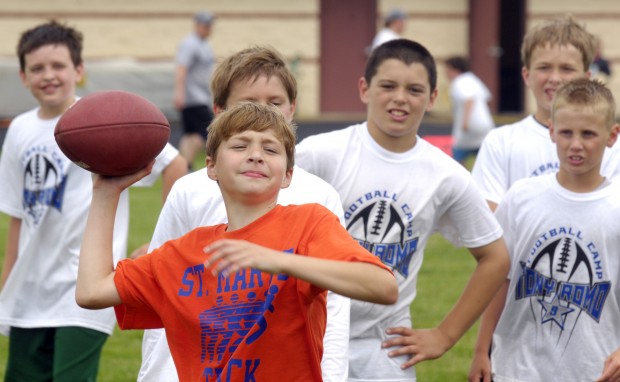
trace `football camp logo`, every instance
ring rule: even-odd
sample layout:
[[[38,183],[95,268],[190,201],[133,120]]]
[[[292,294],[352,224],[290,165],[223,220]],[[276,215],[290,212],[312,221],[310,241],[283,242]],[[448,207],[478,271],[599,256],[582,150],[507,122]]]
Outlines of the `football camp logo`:
[[[366,249],[381,259],[382,262],[404,277],[409,276],[409,266],[417,249],[418,237],[414,237],[411,227],[411,222],[413,218],[407,205],[399,205],[396,194],[391,194],[386,191],[376,191],[359,198],[345,210],[346,227],[350,234]]]
[[[30,155],[25,162],[23,200],[24,209],[26,213],[33,225],[38,225],[44,215],[46,210],[50,207],[55,208],[60,211],[62,207],[67,177],[62,171],[61,164],[62,160],[51,155],[44,149],[40,150],[34,150],[29,151]]]
[[[598,323],[601,317],[605,302],[611,289],[611,282],[603,279],[604,275],[600,257],[593,242],[589,243],[583,239],[582,232],[571,227],[559,227],[550,230],[540,237],[531,250],[528,262],[520,262],[521,273],[518,279],[515,294],[515,300],[529,299],[530,309],[537,326],[541,327],[543,335],[552,336],[563,349],[568,345],[573,333],[583,314]]]

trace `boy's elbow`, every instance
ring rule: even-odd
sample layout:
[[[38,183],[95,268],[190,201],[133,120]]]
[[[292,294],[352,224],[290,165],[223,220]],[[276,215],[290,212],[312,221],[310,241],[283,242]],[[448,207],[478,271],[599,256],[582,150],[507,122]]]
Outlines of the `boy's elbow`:
[[[106,308],[109,306],[103,304],[101,300],[96,293],[92,293],[84,290],[84,289],[77,288],[76,290],[75,297],[77,305],[85,309],[94,310]]]
[[[397,281],[395,277],[391,276],[389,284],[387,288],[386,299],[387,300],[385,304],[390,305],[396,303],[399,297],[399,292],[398,285]]]
[[[386,272],[388,277],[385,277],[385,281],[378,284],[380,288],[380,293],[376,302],[376,303],[386,305],[391,305],[397,302],[399,296],[398,285],[396,278],[390,273]]]

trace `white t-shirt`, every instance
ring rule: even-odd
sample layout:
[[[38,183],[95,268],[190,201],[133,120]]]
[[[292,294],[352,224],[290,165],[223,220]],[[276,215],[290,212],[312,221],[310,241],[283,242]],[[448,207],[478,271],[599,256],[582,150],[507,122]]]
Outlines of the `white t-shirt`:
[[[160,215],[151,243],[150,250],[156,248],[167,241],[181,236],[197,227],[222,223],[227,221],[225,208],[219,187],[216,182],[208,178],[206,168],[180,178],[172,188]],[[321,365],[325,382],[345,381],[348,371],[347,351],[349,336],[349,299],[329,292],[327,300],[327,324],[324,340],[324,351]],[[320,203],[332,211],[342,219],[342,206],[338,194],[328,183],[296,166],[290,187],[280,191],[278,203],[284,205],[310,203]],[[142,363],[138,381],[145,382],[168,381],[179,381],[170,352],[164,330],[155,330],[145,330],[142,351]]]
[[[452,103],[453,115],[453,125],[452,134],[454,147],[462,149],[475,149],[479,148],[484,138],[495,126],[488,104],[492,97],[490,92],[483,82],[471,72],[466,72],[457,76],[452,82],[450,88],[450,94]],[[468,131],[463,131],[464,110],[466,101],[473,100],[473,105],[467,123]]]
[[[82,309],[75,303],[75,288],[80,247],[92,194],[92,184],[91,173],[75,165],[61,152],[54,138],[54,128],[59,118],[44,121],[37,116],[37,108],[14,118],[7,132],[0,159],[0,211],[22,220],[20,232],[18,258],[0,294],[0,324],[3,334],[8,334],[8,326],[27,328],[75,326],[88,328],[111,334],[116,322],[113,309],[95,310]],[[125,191],[121,196],[116,217],[113,248],[115,262],[126,256],[129,214],[128,195]],[[154,167],[153,174],[161,171],[178,152],[171,146],[167,146]]]
[[[485,199],[497,204],[501,201],[507,191],[517,180],[549,173],[555,173],[559,168],[556,145],[551,141],[548,129],[536,121],[531,115],[513,124],[503,126],[489,132],[482,144],[472,171],[472,176],[481,190]],[[609,179],[613,179],[620,174],[620,144],[616,144],[613,148],[605,150],[602,164],[601,173]]]
[[[368,132],[367,124],[363,123],[340,130],[308,137],[298,144],[295,163],[329,182],[339,192],[343,203],[346,226],[352,236],[393,270],[399,284],[399,298],[396,304],[388,306],[358,301],[351,301],[351,336],[349,348],[349,381],[416,381],[413,369],[401,370],[399,366],[408,360],[408,355],[390,359],[387,354],[389,349],[381,349],[381,341],[387,339],[385,328],[396,326],[411,327],[410,306],[415,297],[418,272],[422,262],[424,250],[430,235],[438,231],[455,244],[471,248],[486,245],[501,237],[502,231],[474,184],[468,171],[440,150],[418,136],[416,146],[407,152],[396,153],[385,150],[374,141]]]
[[[560,186],[552,173],[541,177],[520,180],[513,185],[497,208],[497,217],[505,231],[505,239],[512,259],[511,278],[505,307],[493,337],[492,364],[495,381],[594,381],[602,372],[605,359],[620,347],[620,283],[620,186],[612,183],[592,193],[573,193]]]

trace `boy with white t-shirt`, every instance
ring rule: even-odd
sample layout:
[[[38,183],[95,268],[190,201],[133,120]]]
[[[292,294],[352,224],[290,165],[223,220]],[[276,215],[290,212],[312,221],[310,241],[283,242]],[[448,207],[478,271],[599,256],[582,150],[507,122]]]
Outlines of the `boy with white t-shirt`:
[[[91,173],[72,163],[61,151],[54,138],[54,128],[61,115],[76,101],[75,88],[85,72],[82,59],[82,33],[53,20],[24,31],[18,44],[21,79],[39,104],[37,108],[17,116],[10,124],[0,158],[0,211],[10,216],[6,253],[2,270],[0,301],[0,324],[5,335],[10,326],[9,353],[6,380],[63,380],[70,381],[96,379],[101,351],[107,337],[112,334],[115,325],[114,310],[90,311],[80,308],[75,302],[75,287],[79,252],[92,192]],[[152,174],[142,184],[152,184],[163,171],[164,197],[176,179],[186,173],[186,163],[169,143],[157,158]],[[118,260],[126,256],[129,213],[127,192],[122,195],[114,235],[114,260]]]
[[[558,173],[518,180],[509,190],[497,208],[496,215],[506,233],[505,237],[512,259],[510,276],[483,316],[470,381],[528,381],[616,381],[620,379],[620,333],[617,326],[620,321],[620,252],[620,186],[601,175],[600,170],[604,151],[615,144],[620,128],[615,119],[616,106],[611,92],[601,83],[582,78],[568,82],[557,91],[552,107],[549,131],[552,141],[556,144],[560,165]]]
[[[268,47],[252,47],[233,54],[219,64],[213,75],[212,86],[216,114],[231,106],[243,101],[277,105],[287,119],[292,120],[295,112],[297,92],[296,80],[277,51]],[[172,189],[159,217],[151,243],[151,249],[157,248],[167,241],[181,236],[197,227],[226,222],[226,213],[221,193],[217,184],[207,176],[207,169],[201,169],[181,178]],[[327,326],[324,339],[324,349],[322,363],[323,380],[327,382],[339,382],[346,381],[348,370],[347,354],[349,334],[349,312],[350,300],[328,291],[327,304]],[[317,203],[324,205],[342,219],[342,206],[337,192],[323,180],[296,167],[291,185],[280,192],[278,203],[284,205],[292,204]],[[145,330],[142,349],[142,364],[137,381],[145,382],[165,380],[170,381],[178,380],[164,331],[160,329]]]
[[[367,106],[367,122],[332,132],[308,137],[298,144],[296,159],[299,166],[329,182],[341,194],[347,229],[352,236],[393,270],[399,283],[399,298],[396,304],[388,307],[351,300],[351,328],[349,350],[349,381],[416,381],[415,372],[410,367],[423,360],[437,358],[449,350],[476,320],[501,284],[508,270],[509,262],[500,227],[477,190],[467,170],[441,151],[417,135],[424,113],[431,108],[437,96],[436,84],[437,73],[434,59],[428,50],[412,40],[400,39],[384,43],[374,50],[368,60],[364,77],[359,80],[360,97]],[[468,248],[478,264],[460,299],[437,327],[429,330],[413,330],[409,307],[415,298],[417,278],[428,239],[437,230],[454,243]]]
[[[547,127],[553,96],[562,83],[575,78],[589,76],[589,66],[594,56],[594,37],[571,17],[564,17],[546,21],[536,26],[524,36],[521,53],[523,63],[522,76],[527,87],[531,90],[536,102],[536,109],[535,113],[518,122],[492,130],[486,137],[481,146],[472,170],[472,176],[481,190],[490,207],[494,209],[514,182],[523,178],[558,172],[559,165],[556,150],[549,136]],[[605,151],[601,173],[610,178],[614,178],[620,171],[620,149],[616,146]]]

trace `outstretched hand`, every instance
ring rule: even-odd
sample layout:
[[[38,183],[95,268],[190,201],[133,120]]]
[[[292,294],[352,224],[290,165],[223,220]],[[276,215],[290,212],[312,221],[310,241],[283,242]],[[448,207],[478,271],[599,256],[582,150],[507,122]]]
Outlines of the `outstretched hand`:
[[[413,366],[422,361],[439,358],[453,345],[447,336],[445,336],[438,328],[430,329],[415,329],[404,327],[393,327],[386,330],[387,335],[398,335],[395,337],[389,338],[382,343],[382,348],[387,348],[398,347],[387,354],[391,357],[405,355],[409,355],[410,359],[405,363],[401,365],[401,369],[406,369]]]
[[[206,267],[213,267],[212,269],[214,274],[222,274],[225,276],[236,273],[239,269],[252,268],[273,274],[281,272],[280,260],[282,259],[282,253],[265,247],[242,240],[221,239],[204,248],[204,252],[209,255],[208,259],[204,263]]]

